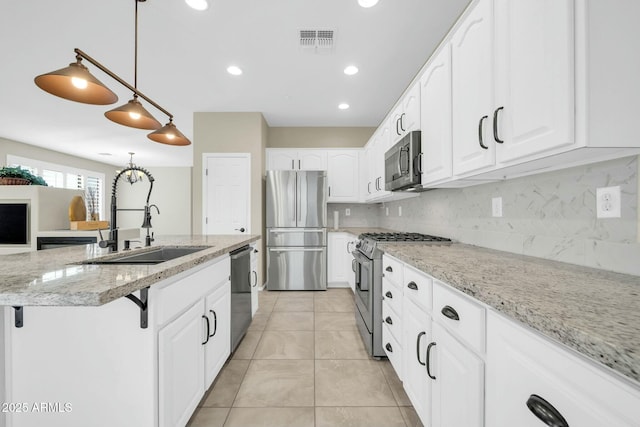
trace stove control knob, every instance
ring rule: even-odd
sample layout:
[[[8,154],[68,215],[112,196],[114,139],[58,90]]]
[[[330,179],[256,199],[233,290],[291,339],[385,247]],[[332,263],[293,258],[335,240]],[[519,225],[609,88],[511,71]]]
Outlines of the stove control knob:
[[[355,246],[355,247],[359,249],[360,248],[362,247],[362,241],[358,241]]]

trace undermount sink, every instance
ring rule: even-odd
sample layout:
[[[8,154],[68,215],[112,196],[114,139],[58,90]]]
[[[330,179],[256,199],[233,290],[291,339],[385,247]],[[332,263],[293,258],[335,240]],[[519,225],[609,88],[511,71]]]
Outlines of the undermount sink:
[[[83,261],[82,264],[157,264],[184,256],[210,248],[210,246],[198,246],[196,247],[162,247],[152,250],[134,254],[126,253],[116,256],[111,256]]]

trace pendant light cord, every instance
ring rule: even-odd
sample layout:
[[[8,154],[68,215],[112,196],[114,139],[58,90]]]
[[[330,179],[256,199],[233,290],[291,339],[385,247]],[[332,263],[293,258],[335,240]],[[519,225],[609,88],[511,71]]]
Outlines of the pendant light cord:
[[[137,88],[137,71],[138,49],[138,1],[140,0],[134,0],[135,4],[135,32],[134,55],[134,88],[138,89]],[[136,96],[138,95],[133,94]]]

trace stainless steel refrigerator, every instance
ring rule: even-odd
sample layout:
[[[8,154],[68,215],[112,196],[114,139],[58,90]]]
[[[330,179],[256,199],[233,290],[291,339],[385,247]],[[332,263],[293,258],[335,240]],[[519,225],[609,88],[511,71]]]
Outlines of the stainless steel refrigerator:
[[[326,210],[327,192],[326,171],[266,171],[266,222],[267,264],[267,290],[326,290],[327,283]]]

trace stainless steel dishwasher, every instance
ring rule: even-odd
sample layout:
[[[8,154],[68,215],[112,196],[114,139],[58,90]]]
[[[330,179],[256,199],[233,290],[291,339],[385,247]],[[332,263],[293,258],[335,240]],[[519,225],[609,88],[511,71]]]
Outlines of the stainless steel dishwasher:
[[[233,353],[246,332],[252,319],[251,298],[251,252],[253,249],[249,246],[245,246],[230,253],[231,265],[231,353]]]

